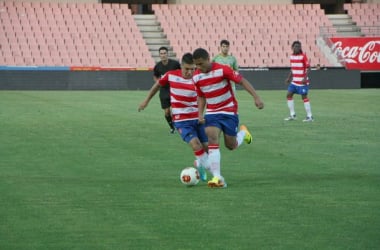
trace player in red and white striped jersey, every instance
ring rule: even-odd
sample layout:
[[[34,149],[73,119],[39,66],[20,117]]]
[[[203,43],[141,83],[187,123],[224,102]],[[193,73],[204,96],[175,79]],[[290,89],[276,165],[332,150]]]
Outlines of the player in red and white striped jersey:
[[[306,55],[302,50],[301,43],[298,41],[294,41],[292,45],[293,54],[290,57],[291,71],[288,77],[285,82],[290,85],[288,86],[287,99],[287,104],[291,115],[283,120],[291,121],[296,119],[296,115],[294,105],[293,95],[297,94],[301,95],[307,115],[303,122],[312,122],[313,120],[311,109],[310,101],[308,97],[309,83],[308,72],[310,68],[310,64],[308,59]]]
[[[231,150],[235,149],[242,144],[243,140],[250,145],[252,139],[251,135],[244,125],[240,126],[240,131],[238,132],[239,119],[238,114],[238,103],[235,97],[235,94],[231,85],[231,81],[241,85],[254,99],[255,104],[260,110],[265,106],[250,83],[237,72],[234,72],[229,66],[211,62],[209,54],[204,48],[199,48],[194,51],[193,56],[194,62],[197,68],[193,76],[193,80],[197,90],[198,95],[199,121],[205,123],[206,127],[206,132],[209,142],[209,169],[213,177],[207,184],[211,187],[226,187],[227,185],[221,173],[220,161],[221,157],[219,145],[221,132],[223,132],[225,146]]]
[[[172,110],[172,117],[173,123],[183,140],[191,146],[198,163],[197,165],[202,181],[207,181],[207,175],[205,169],[208,168],[207,153],[208,147],[208,139],[205,133],[205,125],[198,122],[198,113],[197,94],[192,80],[192,76],[195,68],[191,52],[183,55],[181,62],[181,69],[168,71],[165,75],[154,84],[145,100],[139,106],[138,111],[145,109],[152,98],[158,91],[160,87],[170,85],[170,99]]]

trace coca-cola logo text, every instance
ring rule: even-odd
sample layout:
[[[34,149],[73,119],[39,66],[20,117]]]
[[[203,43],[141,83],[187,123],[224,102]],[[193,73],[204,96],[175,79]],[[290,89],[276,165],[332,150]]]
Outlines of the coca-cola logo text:
[[[369,41],[362,46],[347,46],[343,47],[343,42],[339,40],[334,43],[332,47],[332,50],[335,55],[344,59],[346,63],[380,63],[380,41]]]

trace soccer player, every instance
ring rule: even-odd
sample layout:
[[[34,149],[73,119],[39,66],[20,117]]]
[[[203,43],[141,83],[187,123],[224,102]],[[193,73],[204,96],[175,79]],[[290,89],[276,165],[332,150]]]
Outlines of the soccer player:
[[[313,120],[311,109],[310,101],[308,97],[309,83],[308,73],[310,69],[310,64],[306,55],[302,50],[301,43],[300,41],[294,41],[292,44],[293,53],[290,57],[291,70],[286,80],[285,79],[285,84],[288,85],[287,96],[287,105],[291,115],[283,120],[288,121],[296,120],[296,115],[293,97],[295,93],[301,95],[307,115],[303,122],[312,122]]]
[[[152,98],[158,91],[162,87],[170,85],[170,97],[171,101],[173,122],[175,127],[184,141],[190,145],[195,155],[197,164],[196,165],[199,171],[201,180],[206,181],[207,179],[207,174],[205,170],[207,167],[208,153],[208,140],[205,131],[204,124],[200,124],[198,121],[198,117],[197,94],[194,85],[192,81],[192,77],[195,67],[191,53],[187,53],[183,55],[181,62],[181,69],[168,71],[161,79],[157,80],[150,90],[146,98],[139,106],[138,111],[145,109]]]
[[[262,109],[264,104],[249,81],[242,77],[238,72],[234,72],[229,66],[211,62],[208,51],[202,48],[199,48],[194,51],[193,56],[194,62],[197,68],[194,73],[193,77],[193,81],[196,87],[198,97],[199,123],[205,123],[209,144],[208,147],[209,170],[214,177],[208,183],[208,187],[228,187],[221,173],[221,166],[220,137],[223,132],[225,145],[229,150],[233,150],[240,146],[244,141],[249,145],[252,141],[252,137],[246,126],[242,125],[237,133],[239,124],[238,109],[238,103],[231,85],[230,80],[242,85],[242,86],[253,98],[257,108]]]
[[[220,45],[220,53],[213,58],[212,61],[212,62],[216,62],[221,64],[230,66],[233,70],[237,72],[239,68],[238,65],[237,60],[234,56],[229,54],[230,44],[231,43],[227,40],[221,40]],[[233,82],[231,82],[232,87],[234,91],[236,90],[235,83]]]
[[[158,62],[155,66],[153,70],[154,74],[154,78],[153,76],[155,82],[159,79],[167,72],[170,70],[173,70],[180,69],[180,63],[175,60],[169,58],[168,55],[168,48],[166,47],[160,47],[159,50],[160,62]],[[160,99],[161,107],[164,111],[164,115],[167,122],[170,128],[170,133],[174,133],[175,129],[172,120],[171,112],[170,95],[170,88],[168,84],[167,86],[161,87],[160,90],[160,95],[159,93]]]

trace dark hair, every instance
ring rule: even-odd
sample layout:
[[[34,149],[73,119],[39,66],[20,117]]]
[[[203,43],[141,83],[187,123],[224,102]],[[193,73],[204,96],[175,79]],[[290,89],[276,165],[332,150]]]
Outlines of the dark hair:
[[[297,40],[298,41],[295,41],[293,42],[291,47],[292,47],[297,44],[301,46],[301,42]]]
[[[182,62],[183,63],[189,64],[193,64],[193,55],[190,53],[185,53],[182,57],[181,63]]]
[[[209,54],[206,50],[202,48],[200,48],[196,49],[193,53],[193,59],[207,59],[209,58]]]
[[[221,39],[220,46],[221,46],[225,44],[225,45],[229,46],[230,44],[230,42],[228,40],[224,39],[222,41]]]
[[[165,50],[167,52],[168,52],[168,48],[164,46],[160,47],[158,51]]]
[[[300,41],[298,40],[297,40],[293,42],[291,48],[294,49],[292,48],[296,45],[302,46]],[[303,53],[302,49],[300,49],[300,53]]]

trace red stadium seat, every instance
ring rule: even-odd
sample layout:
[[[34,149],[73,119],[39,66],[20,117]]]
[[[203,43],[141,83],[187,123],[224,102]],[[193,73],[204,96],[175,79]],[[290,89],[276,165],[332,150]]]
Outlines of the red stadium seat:
[[[308,37],[312,37],[311,43],[314,43],[319,34],[319,26],[322,26],[321,22],[328,22],[319,9],[319,5],[294,5],[290,4],[254,5],[250,4],[236,5],[193,5],[185,4],[171,6],[159,5],[155,5],[154,8],[157,17],[165,31],[169,40],[173,46],[174,51],[179,55],[186,50],[192,49],[192,45],[202,46],[209,50],[213,55],[217,53],[220,39],[229,39],[232,44],[231,49],[235,50],[242,55],[246,51],[255,51],[259,47],[267,54],[259,55],[264,58],[275,57],[279,59],[273,60],[264,59],[256,61],[249,58],[242,58],[241,66],[253,66],[248,63],[256,63],[259,61],[267,65],[276,66],[288,66],[287,56],[278,57],[284,53],[284,48],[290,52],[290,43],[295,39],[299,39],[301,34],[307,33]],[[186,13],[192,13],[191,24],[178,17]],[[224,29],[224,25],[219,25],[228,21],[228,28]],[[229,19],[221,18],[228,13]],[[318,51],[317,56],[323,58],[323,55]],[[169,8],[173,18],[168,17]],[[302,37],[307,42],[311,42],[306,37]],[[292,37],[287,34],[294,34]],[[191,27],[189,30],[185,27]]]
[[[139,47],[139,51],[144,51],[143,55],[151,59],[148,49],[133,19],[131,12],[126,4],[69,3],[41,2],[24,2],[6,1],[0,3],[6,12],[0,15],[1,21],[0,32],[6,35],[0,41],[1,48],[5,47],[6,41],[13,44],[9,51],[4,49],[5,58],[0,62],[15,65],[44,65],[49,64],[70,66],[70,63],[75,63],[75,66],[95,66],[90,63],[110,65],[104,57],[112,54],[104,50],[108,45],[111,49],[116,43],[121,42],[126,45],[135,44],[142,44],[146,46]],[[124,31],[128,27],[128,34],[134,35],[124,36],[120,42],[117,35]],[[151,67],[151,65],[144,64],[149,60],[142,60],[137,63],[143,63],[138,67]],[[116,58],[111,62],[116,66],[118,59]],[[128,64],[129,59],[127,56],[123,65]],[[96,60],[96,55],[101,57],[102,61]],[[125,56],[121,53],[117,53],[118,57]],[[131,50],[127,46],[126,51]],[[133,66],[137,61],[133,60]]]
[[[81,63],[87,66],[91,63],[114,65],[120,62],[123,66],[134,65],[141,67],[151,67],[154,62],[127,4],[70,3],[2,1],[0,7],[6,11],[1,13],[0,17],[1,21],[0,30],[4,35],[0,37],[1,48],[12,44],[11,52],[16,55],[12,63],[56,63],[65,64],[70,62]],[[218,51],[219,41],[224,38],[231,41],[231,52],[239,56],[239,64],[244,67],[269,65],[274,66],[288,66],[287,55],[290,50],[290,43],[294,40],[299,39],[303,42],[305,52],[310,53],[313,61],[327,61],[316,45],[316,40],[319,36],[319,26],[326,26],[333,27],[318,4],[202,4],[175,4],[167,5],[153,4],[152,8],[177,56],[201,46],[209,50],[213,57]],[[344,7],[353,18],[360,26],[379,25],[379,4],[345,4]],[[141,55],[133,59],[124,55],[124,51],[138,50]],[[53,50],[58,50],[64,59],[56,59]],[[81,57],[80,61],[72,59],[76,56]],[[41,57],[31,60],[28,56]],[[11,60],[7,57],[2,62],[8,62]],[[137,48],[131,46],[136,44],[142,45]],[[93,59],[97,54],[101,60]],[[245,57],[248,51],[249,56]]]

